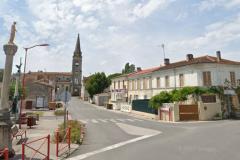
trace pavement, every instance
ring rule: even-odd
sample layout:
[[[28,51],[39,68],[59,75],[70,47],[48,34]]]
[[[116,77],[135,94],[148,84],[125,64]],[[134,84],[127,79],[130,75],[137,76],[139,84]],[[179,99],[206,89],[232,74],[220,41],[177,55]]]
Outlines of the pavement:
[[[21,126],[24,130],[25,128],[27,133],[27,138],[23,138],[21,141],[19,136],[18,139],[14,138],[13,141],[13,147],[16,154],[13,159],[13,160],[17,160],[21,159],[22,153],[22,145],[20,145],[24,142],[27,143],[35,140],[41,138],[46,137],[50,134],[50,159],[64,159],[70,154],[76,150],[76,149],[80,146],[75,144],[71,144],[71,148],[69,153],[67,148],[63,150],[60,154],[61,155],[60,157],[56,157],[56,144],[53,142],[54,138],[54,132],[58,127],[59,124],[63,122],[63,117],[61,116],[56,116],[54,115],[54,111],[42,111],[45,113],[40,118],[36,125],[31,128],[27,127],[26,124]],[[42,139],[42,140],[29,144],[29,146],[35,149],[39,149],[39,151],[45,154],[47,153],[47,142],[46,138]],[[38,153],[34,154],[34,151],[28,147],[25,147],[25,153],[26,159],[30,158],[34,155],[34,160],[35,159],[42,159],[45,157],[44,156]],[[67,145],[65,144],[60,144],[60,147]]]
[[[70,160],[122,160],[154,160],[158,159],[175,160],[184,160],[188,159],[195,160],[225,160],[231,158],[231,160],[239,160],[240,158],[239,146],[240,142],[240,121],[228,120],[205,122],[172,123],[165,123],[157,121],[134,116],[130,114],[124,114],[114,111],[107,110],[82,101],[76,98],[72,98],[68,109],[73,119],[79,120],[86,124],[86,135],[82,145],[70,156]]]

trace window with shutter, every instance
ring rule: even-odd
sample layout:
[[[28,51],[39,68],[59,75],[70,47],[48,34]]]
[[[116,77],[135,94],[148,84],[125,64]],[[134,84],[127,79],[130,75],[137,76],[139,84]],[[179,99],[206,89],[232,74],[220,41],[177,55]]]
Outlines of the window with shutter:
[[[236,81],[235,72],[230,72],[230,79],[232,86],[236,86]]]
[[[181,74],[179,76],[179,86],[182,87],[184,86],[184,76],[185,75]]]
[[[160,77],[157,77],[157,82],[156,80],[157,85],[156,83],[157,88],[160,88]]]
[[[165,76],[165,87],[169,87],[169,76]]]
[[[204,72],[203,73],[203,85],[206,86],[211,86],[212,84],[211,76],[211,72],[210,71],[206,71]]]

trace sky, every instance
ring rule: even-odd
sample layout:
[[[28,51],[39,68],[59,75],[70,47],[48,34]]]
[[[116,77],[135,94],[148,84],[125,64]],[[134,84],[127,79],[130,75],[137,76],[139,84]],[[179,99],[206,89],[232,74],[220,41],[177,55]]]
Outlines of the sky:
[[[81,48],[83,55],[83,75],[85,76],[98,72],[105,72],[108,74],[121,71],[125,63],[129,62],[134,64],[138,67],[146,68],[158,66],[163,63],[163,53],[161,43],[165,46],[166,57],[172,62],[185,59],[186,55],[190,53],[195,56],[210,55],[215,56],[216,51],[221,50],[223,58],[240,61],[239,53],[240,49],[240,0],[0,0],[0,45],[6,44],[9,38],[11,25],[13,21],[17,22],[17,30],[15,42],[18,46],[18,50],[14,58],[14,66],[19,63],[20,57],[24,58],[24,51],[23,47],[28,47],[36,44],[47,43],[51,45],[48,47],[40,47],[29,50],[26,69],[32,71],[48,71],[71,72],[72,58],[78,33],[80,34]],[[0,51],[0,68],[4,67],[5,56],[2,48]],[[16,71],[16,67],[13,67],[13,71]]]

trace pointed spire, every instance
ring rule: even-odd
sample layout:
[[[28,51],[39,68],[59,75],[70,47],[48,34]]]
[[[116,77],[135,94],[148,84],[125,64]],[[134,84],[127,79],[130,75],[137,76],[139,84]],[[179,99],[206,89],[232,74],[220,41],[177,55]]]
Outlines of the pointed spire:
[[[81,56],[82,54],[80,44],[80,38],[79,33],[77,39],[77,40],[74,53],[74,56]]]

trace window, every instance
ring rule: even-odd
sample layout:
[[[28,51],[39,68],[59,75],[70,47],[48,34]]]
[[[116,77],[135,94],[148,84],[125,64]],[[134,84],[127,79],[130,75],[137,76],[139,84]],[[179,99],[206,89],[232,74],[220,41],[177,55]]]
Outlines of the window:
[[[235,72],[230,72],[230,81],[232,86],[236,86],[236,81]]]
[[[137,89],[140,90],[141,88],[140,79],[137,79]]]
[[[159,88],[160,88],[160,77],[157,77],[156,82],[156,87]]]
[[[116,82],[114,80],[114,89],[116,89]]]
[[[122,81],[123,85],[123,89],[125,89],[125,81],[124,80]]]
[[[182,87],[184,86],[184,75],[183,74],[179,74],[179,86]]]
[[[144,95],[144,99],[147,99],[147,95]]]
[[[120,89],[120,81],[118,81],[118,89]]]
[[[211,86],[212,85],[211,78],[211,72],[210,71],[206,71],[204,72],[203,73],[203,85],[206,86]]]
[[[75,84],[78,84],[78,80],[79,79],[75,78]]]
[[[165,87],[169,87],[169,76],[165,76]]]

